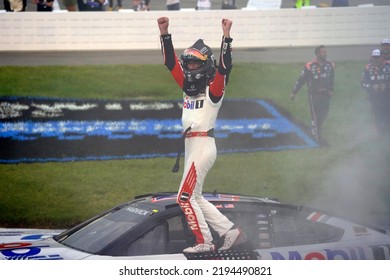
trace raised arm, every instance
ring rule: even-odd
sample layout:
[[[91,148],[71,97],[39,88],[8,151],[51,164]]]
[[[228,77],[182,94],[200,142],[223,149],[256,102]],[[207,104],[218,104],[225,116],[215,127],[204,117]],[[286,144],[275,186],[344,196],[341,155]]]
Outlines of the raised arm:
[[[220,101],[225,92],[225,87],[228,82],[229,75],[232,68],[232,48],[231,43],[233,40],[230,36],[230,31],[233,23],[231,20],[223,18],[222,21],[222,25],[223,37],[222,39],[220,53],[218,69],[216,75],[214,79],[210,84],[210,97],[215,104]]]
[[[169,18],[166,17],[162,17],[157,20],[160,33],[160,39],[162,54],[164,61],[164,63],[177,83],[182,89],[184,82],[183,70],[181,65],[176,54],[173,46],[171,34],[170,35],[168,30],[169,24]]]

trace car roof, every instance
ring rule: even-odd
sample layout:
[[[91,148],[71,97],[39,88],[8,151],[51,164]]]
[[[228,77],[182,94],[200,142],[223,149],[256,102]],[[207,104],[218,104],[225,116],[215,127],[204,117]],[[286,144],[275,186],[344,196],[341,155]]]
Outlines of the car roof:
[[[244,195],[238,194],[210,192],[205,192],[202,194],[208,202],[230,203],[234,202],[253,203],[260,203],[275,204],[279,204],[278,199],[264,198],[254,196]],[[161,193],[146,194],[140,195],[135,197],[135,200],[139,202],[153,203],[166,208],[169,208],[177,205],[176,199],[178,194],[174,192],[159,192]]]
[[[313,213],[318,213],[325,214],[329,216],[348,220],[351,222],[359,224],[372,229],[386,234],[387,230],[380,226],[364,223],[366,222],[352,220],[335,214],[325,210],[299,205],[288,204],[279,202],[277,198],[271,198],[254,196],[242,194],[230,193],[220,193],[216,191],[212,192],[206,192],[202,193],[206,200],[214,204],[219,203],[227,204],[232,203],[256,204],[266,206],[276,206],[287,209],[294,209],[304,215],[309,215]],[[176,200],[177,196],[177,192],[159,192],[157,193],[150,193],[137,196],[131,202],[135,201],[156,206],[167,209],[178,206]]]

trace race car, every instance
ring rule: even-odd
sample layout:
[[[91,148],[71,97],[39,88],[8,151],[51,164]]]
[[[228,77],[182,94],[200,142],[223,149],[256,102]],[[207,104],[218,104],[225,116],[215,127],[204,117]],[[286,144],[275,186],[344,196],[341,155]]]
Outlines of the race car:
[[[313,260],[390,259],[390,235],[383,229],[366,226],[311,208],[281,203],[277,200],[244,195],[215,193],[205,193],[204,196],[242,229],[247,241],[228,250],[194,254],[184,254],[183,249],[194,244],[195,238],[189,229],[187,221],[176,201],[176,193],[159,193],[139,196],[128,202],[108,210],[68,230],[62,232],[24,233],[12,231],[0,232],[0,259],[9,260],[29,260],[66,259],[93,260],[97,259],[172,260],[198,259],[239,260]],[[213,232],[215,242],[218,247],[222,241],[217,234]]]

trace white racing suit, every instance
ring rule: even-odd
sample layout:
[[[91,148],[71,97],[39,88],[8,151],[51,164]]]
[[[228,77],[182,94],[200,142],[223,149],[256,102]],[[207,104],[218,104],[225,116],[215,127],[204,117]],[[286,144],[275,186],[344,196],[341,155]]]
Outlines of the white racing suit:
[[[206,88],[205,92],[192,97],[184,93],[182,117],[182,124],[184,129],[191,127],[185,139],[185,159],[184,170],[177,198],[177,201],[184,213],[190,229],[195,235],[197,244],[212,244],[212,236],[208,223],[221,237],[235,225],[212,204],[205,199],[202,194],[204,181],[208,172],[212,167],[216,159],[217,153],[215,141],[214,137],[209,135],[208,131],[212,130],[215,126],[216,119],[223,100],[225,86],[231,69],[231,48],[230,44],[232,39],[223,37],[219,66],[214,78]],[[183,69],[176,55],[172,44],[171,35],[163,35],[161,38],[162,50],[165,64],[180,87],[183,88],[184,80]]]

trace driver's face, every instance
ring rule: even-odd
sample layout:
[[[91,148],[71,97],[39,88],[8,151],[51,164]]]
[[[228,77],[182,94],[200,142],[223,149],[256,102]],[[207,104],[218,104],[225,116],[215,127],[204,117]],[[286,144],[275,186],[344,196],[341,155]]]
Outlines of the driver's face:
[[[190,70],[196,70],[201,66],[201,62],[195,61],[189,61],[187,64],[187,68]]]
[[[327,58],[327,50],[325,48],[321,48],[318,53],[317,56],[321,59],[326,60]]]
[[[381,53],[385,55],[388,55],[390,52],[390,44],[383,44],[381,47]]]

